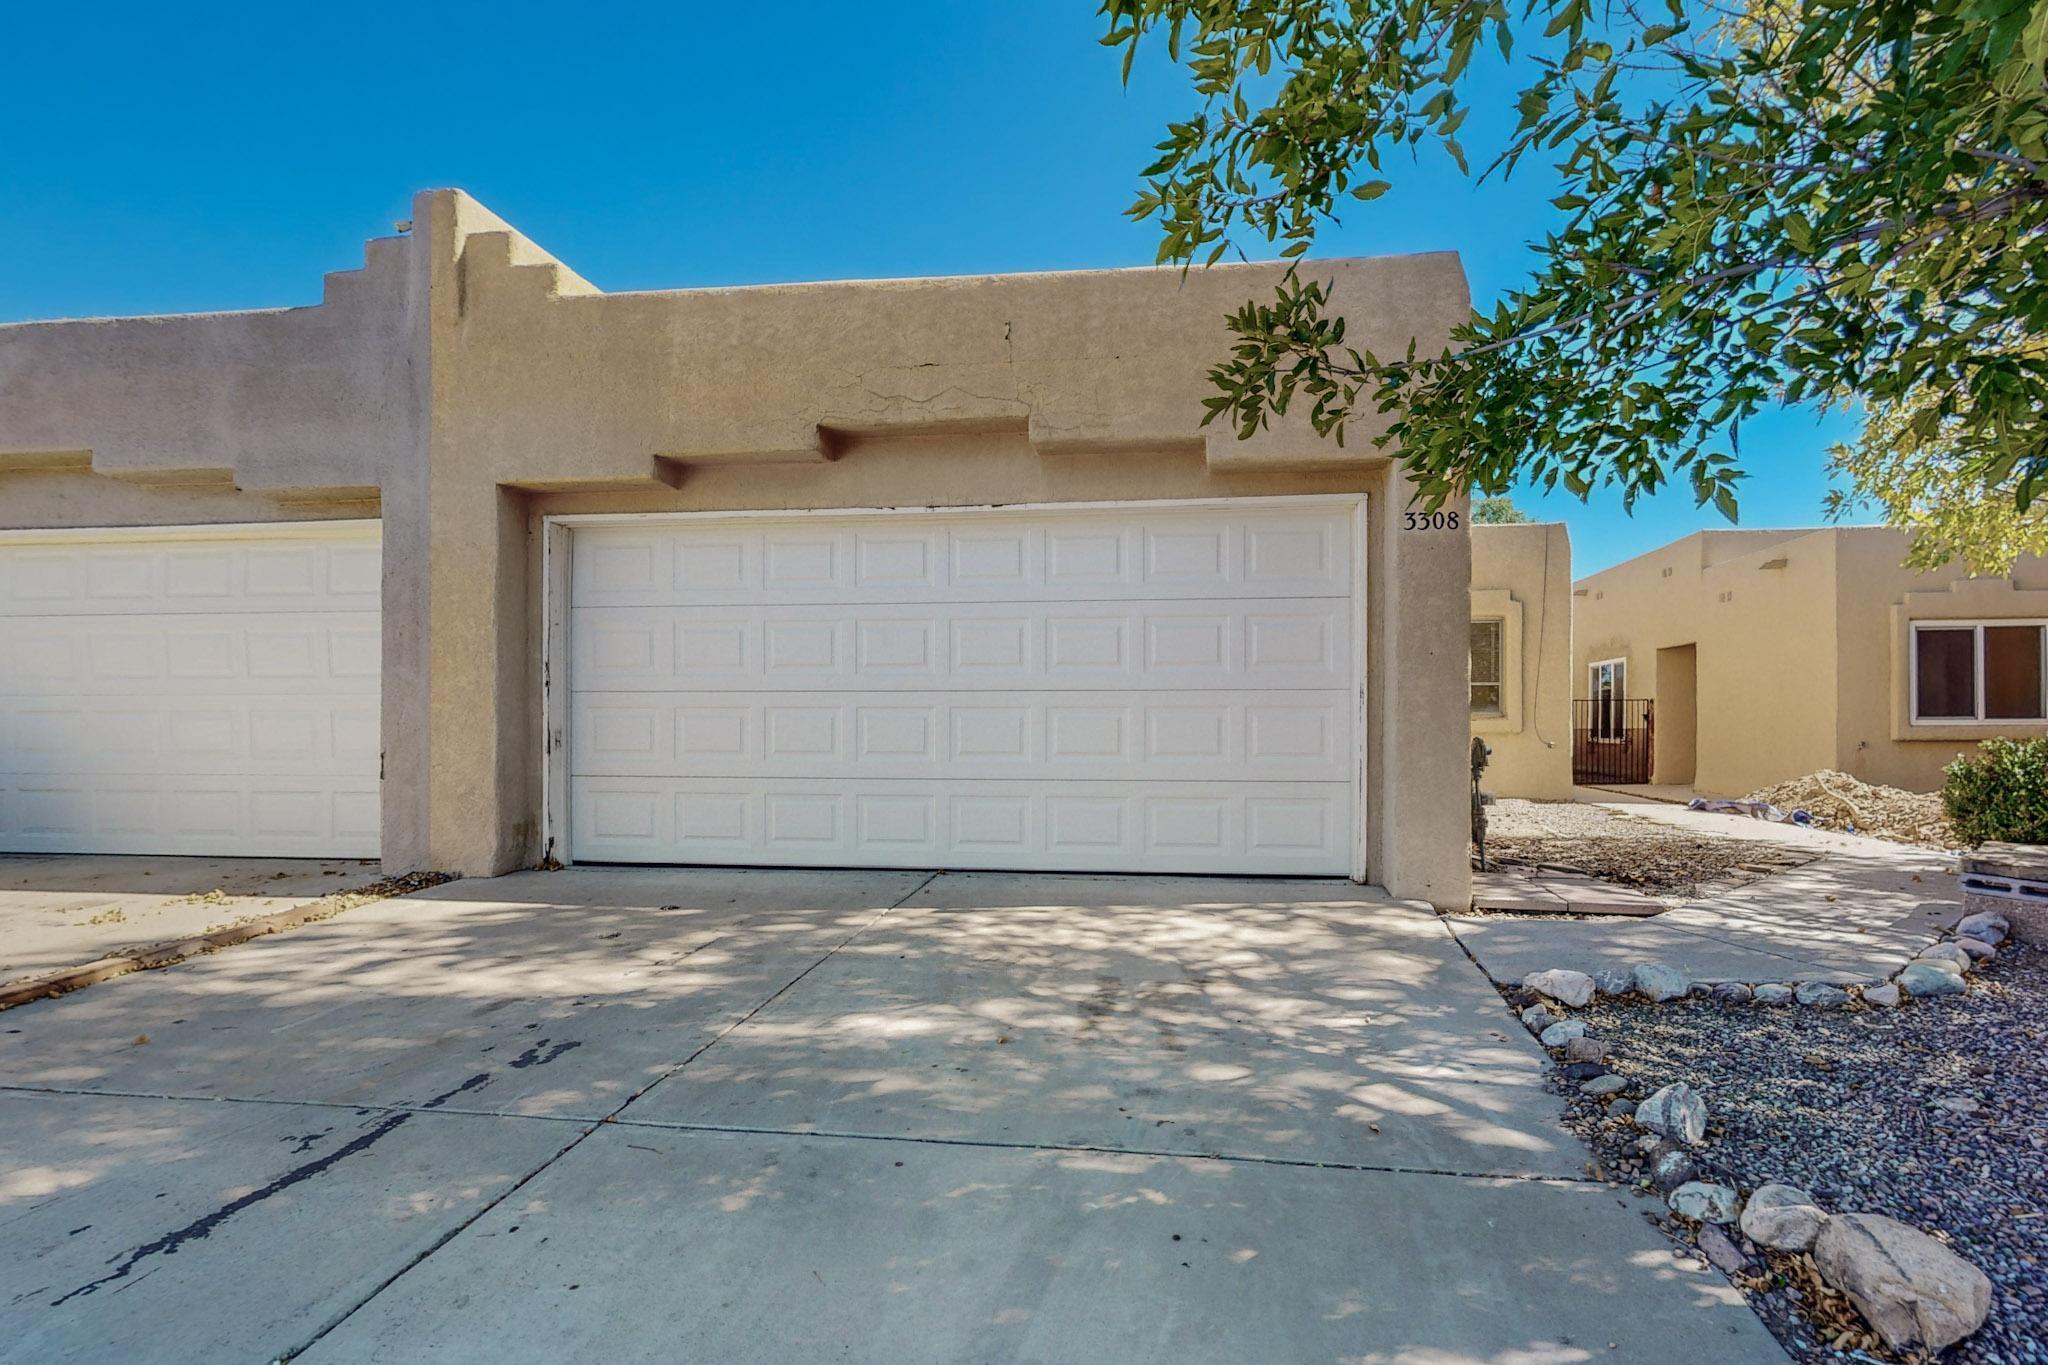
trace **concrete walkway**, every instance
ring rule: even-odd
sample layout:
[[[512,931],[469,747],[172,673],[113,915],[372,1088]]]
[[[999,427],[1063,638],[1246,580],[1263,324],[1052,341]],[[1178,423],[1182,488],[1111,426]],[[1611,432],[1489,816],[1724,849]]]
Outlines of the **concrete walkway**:
[[[1693,811],[1649,801],[1612,798],[1597,803],[1691,832],[1791,847],[1822,855],[1814,862],[1640,921],[1450,918],[1453,933],[1492,978],[1501,983],[1518,982],[1530,972],[1561,967],[1590,972],[1657,961],[1683,969],[1698,981],[1863,983],[1884,979],[1964,914],[1949,855],[1877,839]]]
[[[1545,1060],[1432,915],[1339,883],[963,875],[580,869],[456,884],[0,1016],[0,1360],[479,1360],[1228,1361],[1777,1361],[1783,1355],[1728,1284],[1672,1251],[1623,1192],[1592,1181],[1542,1082]]]
[[[184,938],[298,906],[330,894],[375,881],[380,875],[376,861],[205,857],[149,858],[106,855],[0,855],[0,984],[79,966],[131,947]]]

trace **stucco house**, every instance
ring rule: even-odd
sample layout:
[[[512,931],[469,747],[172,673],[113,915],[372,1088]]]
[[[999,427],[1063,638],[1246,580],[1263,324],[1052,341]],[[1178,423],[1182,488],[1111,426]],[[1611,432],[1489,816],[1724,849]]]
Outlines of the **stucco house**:
[[[1943,766],[1987,736],[2048,734],[2048,694],[2044,694],[2044,629],[2048,629],[2048,563],[2029,557],[2005,577],[1971,578],[1960,565],[1926,573],[1903,568],[1910,533],[1887,527],[1704,531],[1577,581],[1573,601],[1574,671],[1580,699],[1575,726],[1582,757],[1647,750],[1648,780],[1691,787],[1704,794],[1743,795],[1775,782],[1826,768],[1909,790],[1937,790]]]
[[[309,306],[239,313],[40,322],[0,330],[0,850],[352,855],[479,876],[554,861],[1334,874],[1449,906],[1467,897],[1464,752],[1468,541],[1463,529],[1403,530],[1407,488],[1364,421],[1341,448],[1292,420],[1245,442],[1200,423],[1207,368],[1226,347],[1225,313],[1281,278],[1270,264],[605,294],[459,191],[434,191]],[[1386,353],[1440,347],[1469,304],[1455,255],[1317,262],[1356,343]]]
[[[1479,524],[1471,527],[1472,569],[1470,592],[1469,690],[1471,735],[1484,740],[1492,752],[1482,785],[1492,795],[1542,800],[1569,800],[1572,796],[1572,593],[1570,539],[1564,523]]]

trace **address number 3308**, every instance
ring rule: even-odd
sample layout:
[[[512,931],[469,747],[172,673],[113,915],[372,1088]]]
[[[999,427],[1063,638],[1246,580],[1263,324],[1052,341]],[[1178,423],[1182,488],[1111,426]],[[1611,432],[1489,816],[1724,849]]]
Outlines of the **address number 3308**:
[[[1426,512],[1409,511],[1405,513],[1404,529],[1409,531],[1424,530],[1454,530],[1460,527],[1460,513],[1455,510]]]

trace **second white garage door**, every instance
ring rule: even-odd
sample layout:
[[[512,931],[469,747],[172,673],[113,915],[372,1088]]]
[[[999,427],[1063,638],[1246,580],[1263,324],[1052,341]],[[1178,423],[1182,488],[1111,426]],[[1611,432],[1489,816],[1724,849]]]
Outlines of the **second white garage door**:
[[[264,526],[167,527],[130,530],[0,533],[0,852],[376,857],[379,849],[380,532],[376,522],[327,522]]]
[[[577,524],[570,533],[567,799],[570,853],[587,861],[1348,875],[1358,855],[1358,501],[1350,498],[959,512],[644,518]]]

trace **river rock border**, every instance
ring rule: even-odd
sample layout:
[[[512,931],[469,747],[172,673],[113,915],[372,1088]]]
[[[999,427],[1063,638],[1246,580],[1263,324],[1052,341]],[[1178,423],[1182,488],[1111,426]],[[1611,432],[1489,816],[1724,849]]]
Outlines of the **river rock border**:
[[[1724,981],[1710,984],[1692,981],[1682,970],[1657,961],[1589,973],[1561,968],[1532,972],[1523,978],[1522,988],[1562,1007],[1582,1008],[1598,997],[1638,996],[1655,1004],[1701,996],[1725,1005],[1798,1006],[1813,1008],[1839,1008],[1857,1004],[1894,1009],[1908,999],[1938,998],[1966,992],[1968,975],[1995,961],[1999,945],[2004,943],[2011,927],[2004,914],[1990,910],[1967,916],[1957,925],[1954,937],[1934,942],[1887,979],[1860,984],[1807,981],[1748,983]]]
[[[1909,999],[1935,998],[1967,992],[1967,975],[1993,961],[2011,926],[2002,913],[1986,910],[1960,921],[1953,939],[1938,941],[1885,981],[1847,987],[1823,982],[1697,984],[1662,962],[1588,974],[1563,968],[1533,973],[1503,994],[1582,1096],[1607,1102],[1606,1124],[1640,1128],[1624,1178],[1642,1195],[1659,1195],[1711,1264],[1739,1283],[1748,1281],[1758,1260],[1790,1278],[1816,1284],[1823,1291],[1809,1300],[1834,1320],[1815,1322],[1837,1350],[1940,1351],[1979,1330],[1989,1313],[1993,1286],[1982,1270],[1918,1228],[1875,1212],[1829,1212],[1804,1190],[1772,1181],[1745,1192],[1714,1170],[1709,1151],[1714,1133],[1707,1097],[1683,1082],[1665,1085],[1636,1100],[1630,1080],[1608,1068],[1609,1044],[1590,1035],[1584,1020],[1559,1016],[1558,1009],[1584,1008],[1597,996],[1633,995],[1656,1003],[1702,995],[1724,1005],[1896,1008]]]

